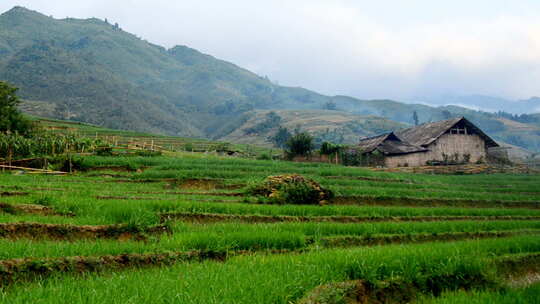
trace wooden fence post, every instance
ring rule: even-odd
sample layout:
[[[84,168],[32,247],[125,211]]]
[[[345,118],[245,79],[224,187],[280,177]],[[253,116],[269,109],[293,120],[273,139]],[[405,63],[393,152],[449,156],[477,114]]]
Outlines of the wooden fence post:
[[[8,165],[11,166],[12,164],[13,148],[11,142],[9,145],[8,160]]]

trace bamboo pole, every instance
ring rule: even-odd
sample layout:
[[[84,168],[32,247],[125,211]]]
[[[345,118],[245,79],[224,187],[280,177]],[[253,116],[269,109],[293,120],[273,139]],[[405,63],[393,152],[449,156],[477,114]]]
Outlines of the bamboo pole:
[[[54,171],[45,169],[41,169],[22,167],[16,166],[0,165],[1,168],[6,169],[16,169],[30,171],[45,173],[54,174],[66,174],[69,172],[58,171]]]

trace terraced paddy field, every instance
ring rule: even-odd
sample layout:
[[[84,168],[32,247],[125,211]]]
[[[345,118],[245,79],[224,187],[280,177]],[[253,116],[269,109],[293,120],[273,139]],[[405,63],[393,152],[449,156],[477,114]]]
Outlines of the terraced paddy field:
[[[430,175],[387,173],[331,165],[255,160],[177,153],[160,157],[84,157],[82,164],[85,171],[63,176],[6,173],[0,174],[0,303],[540,303],[540,175]],[[332,190],[336,196],[323,205],[275,205],[246,193],[245,188],[269,176],[290,173],[301,174]]]

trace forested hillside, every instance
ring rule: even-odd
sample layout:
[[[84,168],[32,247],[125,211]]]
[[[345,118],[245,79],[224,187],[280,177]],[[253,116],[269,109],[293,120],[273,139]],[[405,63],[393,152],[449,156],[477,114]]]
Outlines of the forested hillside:
[[[477,124],[496,139],[536,151],[540,150],[540,117],[536,115],[519,116],[478,112],[459,107],[433,107],[417,104],[407,104],[389,100],[361,100],[344,96],[325,96],[306,89],[280,86],[247,70],[184,46],[178,46],[168,49],[150,43],[122,30],[120,25],[97,19],[55,19],[21,7],[16,7],[0,16],[0,78],[20,88],[19,93],[25,101],[22,110],[42,116],[86,122],[107,127],[173,135],[210,138],[234,138],[249,120],[259,116],[252,114],[257,110],[330,110],[345,116],[352,114],[364,116],[376,116],[397,122],[393,124],[380,123],[390,128],[377,131],[388,131],[398,126],[414,124],[413,113],[418,117],[418,123],[443,119],[454,116],[465,116]],[[359,136],[373,133],[374,129],[364,129],[365,125],[358,123],[359,128],[345,128]],[[319,127],[324,129],[325,121]],[[289,121],[291,125],[300,123]]]

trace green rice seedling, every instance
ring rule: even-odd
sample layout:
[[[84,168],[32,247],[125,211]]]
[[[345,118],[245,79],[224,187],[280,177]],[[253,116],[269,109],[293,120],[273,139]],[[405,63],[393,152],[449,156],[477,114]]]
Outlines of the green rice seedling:
[[[397,234],[438,233],[455,232],[506,231],[530,229],[540,229],[540,221],[487,221],[483,222],[473,221],[457,221],[455,222],[407,222],[373,223],[356,223],[352,224],[340,223],[286,223],[264,224],[226,223],[206,224],[208,225],[181,223],[176,223],[171,227],[175,233],[182,233],[197,232],[227,234],[234,232],[250,234],[259,231],[266,231],[270,233],[295,232],[311,237],[334,236],[344,235],[367,236],[378,234]]]
[[[423,207],[389,207],[367,206],[310,206],[284,205],[280,206],[272,205],[252,205],[239,203],[217,204],[208,204],[181,202],[173,205],[165,202],[154,202],[151,207],[157,212],[182,212],[205,213],[233,214],[248,215],[275,215],[298,216],[336,216],[381,217],[404,216],[410,217],[419,216],[533,216],[540,215],[540,210],[514,209],[482,208],[461,208],[439,207],[435,208]]]
[[[540,284],[536,283],[528,287],[516,289],[505,288],[498,290],[483,290],[461,291],[456,291],[443,293],[440,297],[426,297],[418,300],[416,303],[421,304],[535,304],[540,303]]]
[[[60,275],[33,283],[24,283],[0,291],[0,301],[8,303],[26,303],[40,301],[46,303],[56,303],[68,301],[72,303],[86,303],[88,299],[101,303],[123,303],[127,301],[161,303],[279,303],[295,302],[314,288],[322,284],[358,279],[376,282],[398,279],[416,286],[422,291],[431,293],[437,288],[459,289],[465,287],[487,288],[497,285],[497,276],[490,262],[490,256],[540,250],[540,243],[536,237],[515,237],[517,238],[434,244],[378,247],[357,249],[333,249],[295,255],[265,255],[239,256],[223,263],[218,262],[188,263],[167,267],[75,276]],[[442,278],[445,285],[432,286],[428,283]]]
[[[196,250],[219,252],[244,250],[249,251],[282,250],[295,250],[308,248],[306,239],[301,233],[287,232],[278,233],[267,231],[254,231],[250,233],[241,232],[237,233],[233,232],[225,234],[202,232],[193,232],[163,236],[143,242],[137,241],[126,241],[120,242],[116,240],[99,239],[91,240],[87,239],[66,241],[29,240],[25,239],[16,240],[0,239],[0,245],[3,249],[0,253],[0,260],[19,258],[39,258],[73,256],[91,256],[132,254],[178,252]]]

